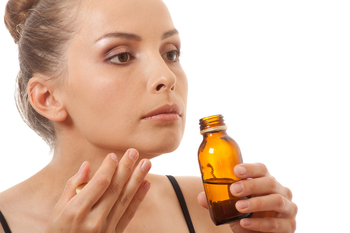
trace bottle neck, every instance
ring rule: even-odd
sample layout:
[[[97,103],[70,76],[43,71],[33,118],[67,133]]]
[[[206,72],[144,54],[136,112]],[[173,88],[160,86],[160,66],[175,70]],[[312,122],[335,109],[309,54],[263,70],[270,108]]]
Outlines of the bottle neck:
[[[224,122],[223,116],[221,115],[213,115],[215,116],[211,116],[200,119],[200,133],[203,135],[207,133],[222,131],[225,131],[227,128],[226,124]]]

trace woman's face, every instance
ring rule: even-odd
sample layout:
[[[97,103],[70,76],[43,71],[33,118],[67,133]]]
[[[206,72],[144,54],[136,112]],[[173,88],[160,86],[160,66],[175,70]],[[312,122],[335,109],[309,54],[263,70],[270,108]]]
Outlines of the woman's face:
[[[184,132],[188,86],[186,76],[179,62],[180,39],[165,4],[160,0],[89,0],[83,2],[83,6],[80,12],[81,28],[70,44],[68,51],[68,70],[63,87],[64,104],[67,110],[74,129],[78,137],[82,137],[95,146],[115,150],[125,150],[131,147],[138,149],[141,153],[153,156],[172,151],[178,147]]]

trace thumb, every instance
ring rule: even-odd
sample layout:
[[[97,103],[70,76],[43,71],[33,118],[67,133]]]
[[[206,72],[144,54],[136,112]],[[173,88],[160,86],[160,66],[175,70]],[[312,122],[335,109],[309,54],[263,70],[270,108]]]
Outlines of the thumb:
[[[206,196],[204,192],[202,192],[198,194],[197,199],[199,204],[203,207],[207,209],[208,209],[208,205]]]
[[[62,195],[55,208],[55,211],[57,211],[60,213],[70,200],[76,196],[76,189],[78,186],[88,182],[90,178],[91,169],[90,164],[90,163],[85,161],[81,166],[79,170],[74,176],[69,179],[63,192]]]

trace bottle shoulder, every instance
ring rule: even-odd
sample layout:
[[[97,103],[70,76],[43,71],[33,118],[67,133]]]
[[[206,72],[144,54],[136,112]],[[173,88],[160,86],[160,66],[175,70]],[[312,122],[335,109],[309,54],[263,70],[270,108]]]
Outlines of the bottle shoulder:
[[[235,140],[226,133],[219,132],[217,133],[209,133],[205,135],[203,135],[203,139],[202,144],[205,143],[211,142],[216,143],[232,143],[238,146],[238,145]]]

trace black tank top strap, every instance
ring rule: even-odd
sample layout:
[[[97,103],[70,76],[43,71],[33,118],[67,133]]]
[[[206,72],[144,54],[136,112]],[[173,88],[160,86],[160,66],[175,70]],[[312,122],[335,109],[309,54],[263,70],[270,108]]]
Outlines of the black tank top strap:
[[[0,222],[5,232],[6,233],[11,233],[11,231],[6,220],[1,211],[0,212]]]
[[[182,211],[186,221],[190,233],[195,233],[195,232],[191,219],[185,200],[182,193],[181,189],[176,180],[173,176],[167,175],[167,176],[171,183],[174,189],[181,207]],[[11,231],[6,220],[1,211],[0,212],[0,222],[5,232],[6,233],[11,233]]]
[[[167,176],[171,183],[174,189],[181,207],[182,211],[186,221],[190,233],[195,233],[195,232],[191,219],[186,203],[182,192],[180,187],[178,183],[174,177],[170,175],[167,175]]]

